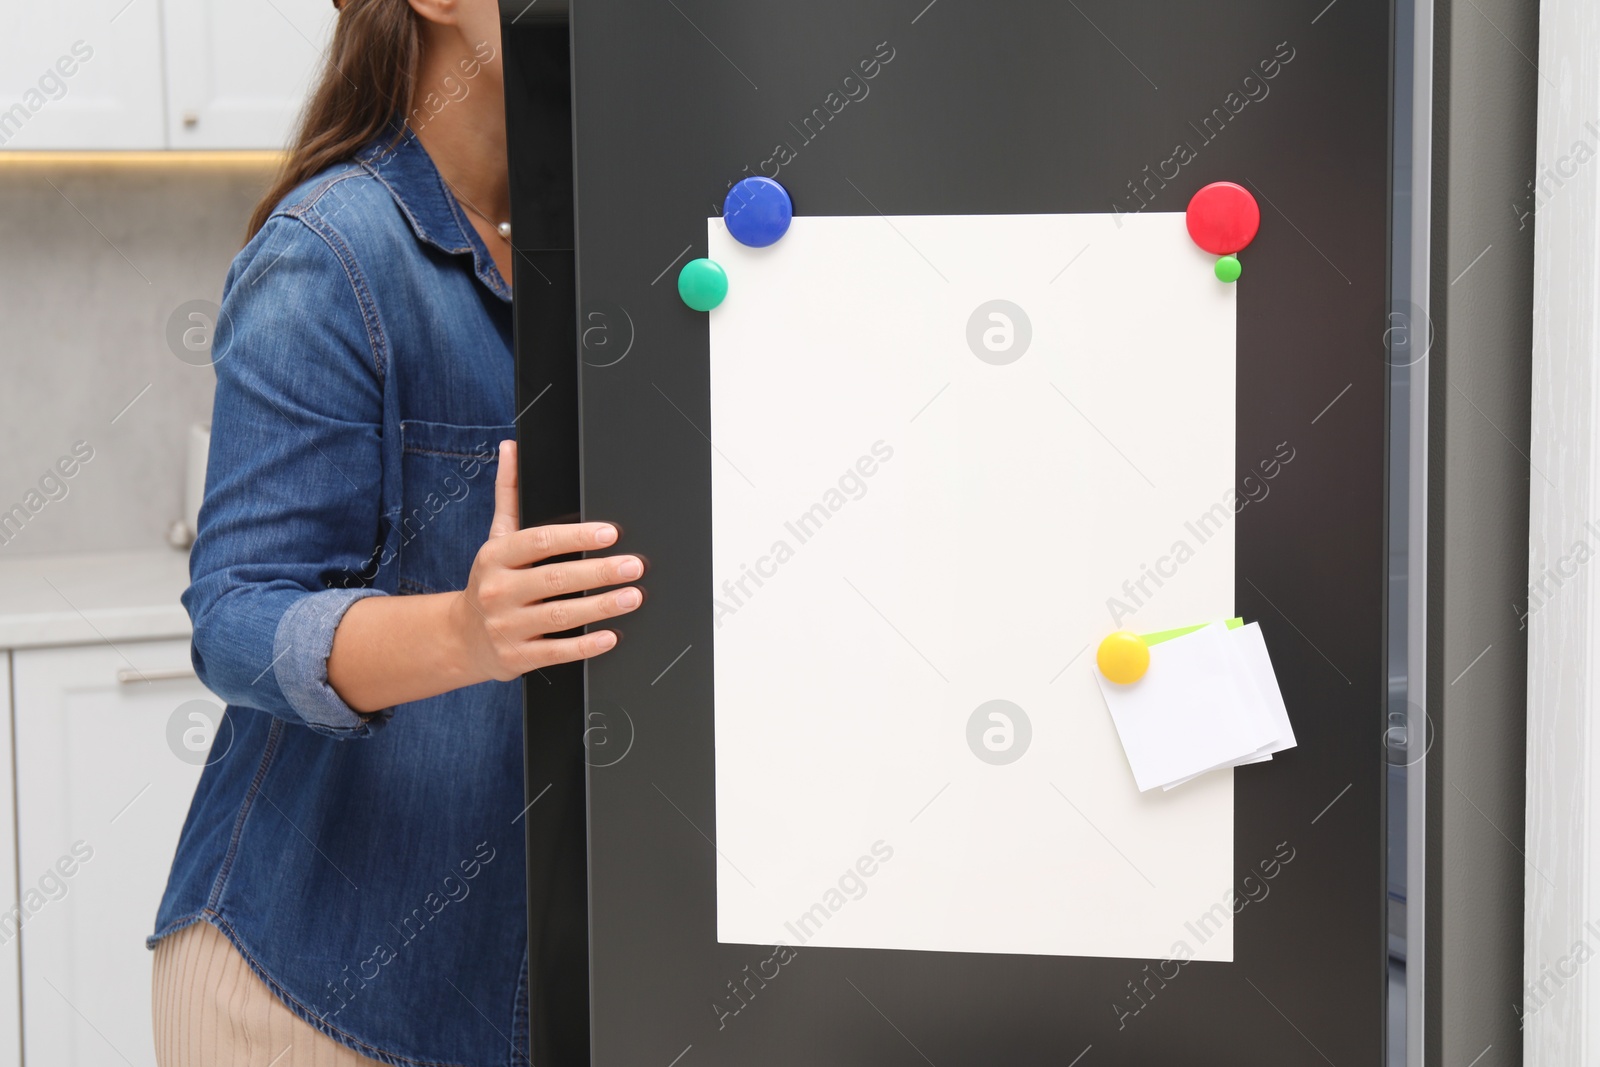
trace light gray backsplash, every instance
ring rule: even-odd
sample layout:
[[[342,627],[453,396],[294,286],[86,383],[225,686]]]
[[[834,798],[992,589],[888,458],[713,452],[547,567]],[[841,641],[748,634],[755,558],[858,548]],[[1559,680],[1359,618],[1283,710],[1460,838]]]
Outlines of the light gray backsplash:
[[[15,534],[0,530],[0,556],[164,548],[168,526],[182,516],[186,443],[189,424],[209,419],[215,378],[210,366],[189,366],[174,355],[167,342],[167,321],[178,306],[193,299],[218,300],[227,267],[240,246],[248,214],[273,175],[270,163],[97,163],[0,160],[0,392],[0,514],[21,503],[78,440],[93,448],[93,457]]]

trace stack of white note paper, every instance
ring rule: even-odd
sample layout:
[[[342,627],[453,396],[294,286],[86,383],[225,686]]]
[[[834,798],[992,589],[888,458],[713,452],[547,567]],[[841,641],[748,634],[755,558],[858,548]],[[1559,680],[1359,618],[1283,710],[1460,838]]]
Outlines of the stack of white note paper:
[[[1126,686],[1109,681],[1095,668],[1094,672],[1115,725],[1139,790],[1170,789],[1211,770],[1269,760],[1273,754],[1296,746],[1292,727],[1258,623],[1231,628],[1219,621],[1180,636],[1151,643],[1149,667],[1141,679]]]

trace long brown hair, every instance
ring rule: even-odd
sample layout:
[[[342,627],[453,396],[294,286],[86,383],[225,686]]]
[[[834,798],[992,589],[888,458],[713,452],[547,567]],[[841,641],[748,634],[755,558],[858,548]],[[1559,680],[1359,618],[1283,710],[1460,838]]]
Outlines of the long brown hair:
[[[335,0],[339,13],[328,56],[317,86],[303,112],[292,146],[276,179],[256,207],[248,223],[247,240],[255,236],[280,201],[296,185],[329,166],[353,158],[358,151],[387,130],[394,130],[397,141],[404,131],[394,127],[395,118],[410,110],[420,43],[419,19],[407,0]]]

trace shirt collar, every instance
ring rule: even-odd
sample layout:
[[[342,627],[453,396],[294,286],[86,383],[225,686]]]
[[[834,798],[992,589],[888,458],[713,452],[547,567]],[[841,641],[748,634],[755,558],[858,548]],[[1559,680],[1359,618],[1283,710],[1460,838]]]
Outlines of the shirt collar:
[[[472,254],[476,276],[500,299],[509,302],[512,294],[508,283],[500,274],[482,240],[466,218],[461,206],[416,135],[408,126],[398,140],[389,132],[358,153],[357,161],[388,189],[419,240],[452,255]]]

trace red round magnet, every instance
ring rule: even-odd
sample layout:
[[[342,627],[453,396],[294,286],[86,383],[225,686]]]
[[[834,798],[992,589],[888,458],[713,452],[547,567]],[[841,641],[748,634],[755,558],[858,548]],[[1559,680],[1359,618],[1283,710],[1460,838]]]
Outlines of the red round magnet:
[[[1259,206],[1251,193],[1238,184],[1224,181],[1212,183],[1200,189],[1191,200],[1186,211],[1186,223],[1189,234],[1196,244],[1204,250],[1215,255],[1227,255],[1240,251],[1252,241],[1258,230],[1260,222]]]

